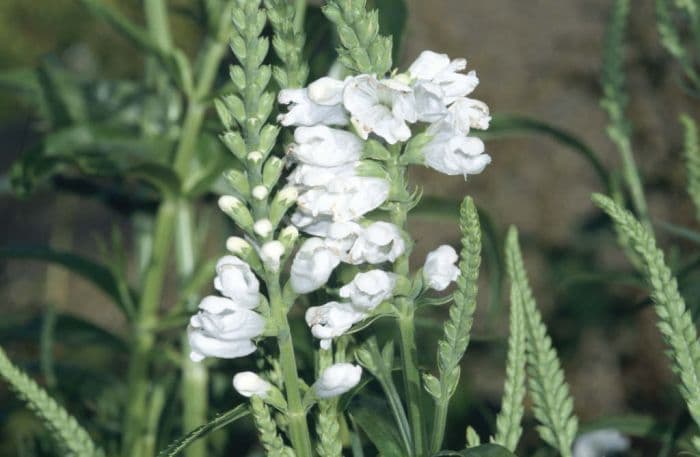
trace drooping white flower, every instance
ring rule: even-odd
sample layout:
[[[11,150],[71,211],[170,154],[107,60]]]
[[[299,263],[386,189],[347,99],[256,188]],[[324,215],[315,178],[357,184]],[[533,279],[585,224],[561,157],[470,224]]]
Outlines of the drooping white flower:
[[[214,280],[214,285],[217,290],[243,308],[255,308],[258,304],[260,299],[259,294],[259,284],[258,280],[247,263],[235,256],[224,256],[217,262],[216,269],[217,275]]]
[[[294,136],[295,143],[289,145],[289,153],[297,160],[306,164],[324,167],[334,167],[354,162],[360,159],[363,147],[362,141],[355,135],[347,131],[335,129],[322,125],[317,125],[312,127],[299,127],[295,129]]]
[[[351,116],[351,121],[363,139],[367,139],[370,133],[374,133],[383,138],[390,144],[394,144],[399,141],[407,141],[412,135],[407,123],[414,123],[417,119],[412,88],[396,79],[390,79],[378,80],[375,76],[363,74],[350,79],[347,83],[343,95],[343,103]]]
[[[364,229],[360,234],[350,250],[346,259],[347,263],[356,264],[365,263],[376,264],[386,262],[394,262],[405,250],[405,243],[400,230],[396,225],[381,221],[373,223]]]
[[[336,249],[328,245],[322,238],[310,238],[303,243],[296,255],[292,263],[290,277],[291,284],[294,291],[298,293],[307,293],[317,289],[326,284],[331,274],[340,262],[340,256]]]
[[[446,289],[450,283],[456,280],[460,274],[459,268],[455,265],[458,260],[458,255],[452,246],[442,245],[428,254],[423,268],[423,274],[424,280],[427,286],[437,291],[442,291]]]
[[[284,89],[279,92],[278,97],[279,104],[290,105],[289,112],[278,115],[278,121],[285,126],[312,126],[321,124],[342,126],[348,124],[348,116],[340,101],[339,96],[332,93],[332,88],[325,81],[315,86],[310,85],[315,89],[311,91],[307,88],[295,89]]]
[[[396,284],[396,275],[382,270],[375,269],[367,272],[357,274],[350,283],[339,289],[339,296],[346,299],[349,299],[353,306],[364,311],[370,311],[377,307],[381,302],[392,297],[394,288]]]
[[[234,375],[232,382],[234,389],[241,395],[249,398],[253,396],[257,396],[263,398],[265,398],[268,392],[272,388],[271,384],[252,371],[246,371],[244,372],[240,372]]]
[[[217,313],[202,310],[191,317],[187,332],[191,349],[190,358],[197,363],[206,357],[215,357],[228,359],[242,357],[250,354],[256,350],[252,339],[261,335],[265,326],[264,318],[250,309],[240,308],[236,309],[226,309]]]
[[[481,173],[491,161],[491,157],[484,152],[485,148],[483,141],[476,137],[464,136],[449,129],[441,129],[436,132],[430,132],[435,134],[422,150],[424,156],[425,164],[429,167],[448,175],[467,175]]]
[[[301,193],[297,201],[298,206],[301,210],[314,216],[323,215],[331,216],[334,221],[350,221],[358,218],[382,205],[389,197],[390,184],[382,178],[358,176],[335,178],[322,187],[315,187]]]
[[[330,340],[344,334],[356,323],[364,318],[365,314],[357,310],[350,303],[342,303],[333,301],[320,306],[312,307],[308,308],[305,314],[305,319],[311,330],[312,335],[321,340],[321,347],[325,349],[330,348]]]
[[[319,378],[312,386],[316,394],[320,398],[330,398],[341,395],[356,386],[360,381],[363,369],[359,366],[347,363],[337,363],[323,370]]]
[[[573,447],[573,453],[574,457],[604,457],[615,453],[619,453],[627,451],[630,445],[629,439],[616,430],[612,429],[601,429],[580,435],[576,440]]]
[[[475,72],[471,71],[467,74],[459,73],[466,68],[467,63],[465,59],[458,59],[450,60],[447,54],[441,54],[426,50],[412,63],[408,70],[411,77],[418,80],[418,84],[429,84],[433,86],[428,89],[434,93],[441,93],[445,105],[449,105],[458,98],[466,96],[474,90],[479,82]]]

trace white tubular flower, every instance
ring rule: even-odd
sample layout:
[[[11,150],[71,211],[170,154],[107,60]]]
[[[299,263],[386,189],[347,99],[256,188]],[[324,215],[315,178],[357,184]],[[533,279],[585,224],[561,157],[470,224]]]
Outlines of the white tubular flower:
[[[363,369],[359,366],[347,363],[337,363],[323,370],[318,380],[314,383],[312,387],[317,396],[322,399],[335,397],[341,395],[356,386],[360,381]]]
[[[331,274],[340,262],[340,256],[336,249],[328,245],[322,238],[310,238],[303,243],[292,262],[290,279],[293,290],[298,293],[307,293],[317,289],[326,284]]]
[[[419,83],[414,86],[415,107],[418,120],[424,122],[436,122],[441,120],[448,112],[443,99],[443,92],[437,85],[430,83]]]
[[[439,130],[423,149],[425,165],[447,175],[462,175],[466,178],[467,174],[480,174],[491,161],[491,157],[484,152],[485,148],[483,141],[478,138],[460,135],[449,130]]]
[[[191,349],[190,358],[197,363],[206,357],[213,357],[230,359],[246,356],[255,351],[255,346],[251,339],[261,335],[265,326],[265,321],[263,317],[249,309],[241,308],[232,310],[228,309],[218,313],[214,313],[204,310],[191,317],[187,332]]]
[[[389,196],[390,184],[381,178],[358,176],[337,178],[324,186],[312,188],[301,194],[297,201],[298,207],[303,211],[313,216],[324,215],[331,216],[334,221],[349,221],[354,220],[382,205]]]
[[[343,91],[347,80],[343,81],[330,77],[323,77],[309,84],[308,89],[308,97],[314,102],[326,106],[340,105],[342,102]]]
[[[291,222],[302,231],[313,236],[318,237],[325,238],[329,245],[337,246],[338,252],[346,253],[352,246],[356,240],[358,235],[362,232],[362,228],[358,223],[350,221],[346,222],[334,222],[330,216],[322,215],[315,217],[301,211],[297,211],[291,215]]]
[[[450,283],[456,280],[460,274],[459,268],[455,265],[458,260],[458,255],[452,246],[442,245],[428,254],[423,268],[423,276],[427,286],[437,291],[442,291],[446,289]]]
[[[307,324],[310,328],[313,336],[321,340],[321,347],[325,349],[329,349],[331,340],[344,334],[356,323],[364,318],[365,314],[354,309],[350,303],[330,302],[320,306],[308,308],[305,314],[305,319]]]
[[[260,299],[259,294],[259,284],[258,280],[247,263],[234,256],[224,256],[217,262],[216,269],[217,275],[214,280],[214,285],[217,290],[241,307],[250,309],[255,308],[258,304]]]
[[[370,133],[374,133],[383,138],[390,144],[394,144],[399,141],[407,141],[412,135],[407,123],[416,122],[417,117],[412,89],[407,85],[395,79],[378,80],[374,75],[360,75],[351,79],[346,85],[343,95],[343,104],[351,115],[351,121],[363,139],[367,139]]]
[[[346,261],[352,264],[368,263],[375,264],[386,262],[394,262],[405,250],[405,243],[400,230],[396,225],[385,222],[375,222],[364,229],[359,235],[356,241],[348,254]]]
[[[423,51],[413,64],[409,67],[408,72],[412,78],[417,79],[419,84],[423,84],[427,83],[435,85],[440,91],[445,105],[449,105],[458,98],[466,96],[474,90],[479,82],[475,72],[472,71],[467,74],[458,73],[465,69],[467,63],[465,59],[458,59],[450,60],[447,54],[441,54],[430,51]],[[437,92],[436,88],[430,88],[430,92]]]
[[[573,447],[573,457],[604,457],[616,453],[621,453],[627,451],[630,446],[630,440],[615,429],[602,429],[582,434],[576,440]]]
[[[377,307],[381,302],[392,297],[394,288],[396,284],[396,275],[392,273],[388,273],[382,270],[373,270],[363,273],[358,273],[350,283],[342,287],[339,291],[339,296],[346,299],[349,299],[353,306],[364,311],[370,311]]]
[[[263,379],[255,373],[250,371],[244,371],[246,372],[241,372],[234,375],[232,382],[234,389],[241,395],[249,398],[253,396],[257,396],[263,398],[265,398],[272,387],[270,383]]]
[[[308,188],[324,186],[340,178],[351,177],[356,176],[355,163],[331,167],[324,167],[307,164],[300,164],[290,173],[288,180],[290,184],[304,188]]]
[[[341,104],[321,104],[312,100],[309,96],[309,90],[305,88],[300,89],[284,89],[279,92],[278,99],[279,103],[287,105],[291,105],[289,111],[278,116],[278,121],[284,126],[312,126],[320,124],[327,125],[337,125],[342,126],[348,124],[348,115]],[[318,99],[326,101],[332,98],[325,95]]]
[[[349,132],[331,128],[321,125],[310,127],[299,127],[295,129],[294,136],[295,143],[289,145],[289,153],[297,160],[306,164],[324,167],[333,167],[356,162],[362,156],[363,143],[357,136]]]
[[[278,270],[280,266],[280,262],[281,258],[285,251],[285,247],[280,241],[274,240],[265,243],[262,247],[260,251],[260,257],[264,264],[274,271]]]
[[[484,102],[471,98],[463,97],[457,99],[448,109],[448,113],[446,120],[454,130],[466,136],[471,128],[482,130],[488,129],[491,120],[489,108]]]

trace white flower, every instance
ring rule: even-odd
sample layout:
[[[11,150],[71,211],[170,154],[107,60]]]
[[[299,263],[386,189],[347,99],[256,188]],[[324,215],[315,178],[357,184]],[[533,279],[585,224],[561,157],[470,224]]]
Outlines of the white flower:
[[[484,152],[485,148],[483,141],[474,137],[464,136],[447,129],[440,129],[423,149],[425,164],[429,167],[448,175],[461,175],[476,174],[481,173],[491,161],[491,157]]]
[[[394,288],[396,284],[396,275],[392,273],[388,273],[382,270],[373,270],[363,273],[358,273],[350,283],[342,287],[339,291],[339,296],[343,298],[349,299],[353,306],[365,311],[369,311],[375,308],[383,301],[392,297]]]
[[[257,396],[263,398],[265,398],[268,392],[272,388],[271,384],[252,371],[239,372],[234,376],[232,381],[234,389],[242,396],[247,397]]]
[[[308,89],[308,95],[311,100],[316,103],[327,106],[340,105],[342,102],[343,91],[348,78],[344,81],[329,77],[323,77],[309,84]]]
[[[429,88],[432,93],[441,92],[444,103],[448,105],[455,101],[457,98],[466,96],[474,90],[479,82],[475,72],[472,71],[467,74],[458,73],[465,69],[467,63],[465,59],[458,59],[452,60],[445,54],[441,54],[430,51],[423,51],[413,64],[409,67],[408,72],[412,78],[417,79],[421,85],[428,83],[434,86]]]
[[[260,299],[259,294],[259,284],[258,280],[247,263],[234,256],[224,256],[217,262],[216,269],[217,275],[214,280],[214,287],[225,296],[231,299],[239,306],[250,309],[255,308],[258,304]]]
[[[360,159],[363,147],[362,141],[355,135],[349,132],[331,128],[321,125],[310,127],[299,127],[295,129],[294,136],[295,143],[289,145],[289,153],[297,160],[303,163],[323,167],[334,167],[354,162]]]
[[[280,266],[280,260],[285,251],[284,245],[279,241],[275,240],[264,243],[260,251],[260,256],[263,263],[273,270],[278,270]]]
[[[340,261],[339,253],[320,238],[310,238],[303,243],[292,262],[290,279],[293,290],[298,293],[307,293],[317,289],[326,284],[331,274]]]
[[[190,358],[197,363],[206,357],[231,358],[243,357],[255,351],[255,346],[251,339],[261,335],[265,326],[265,321],[262,316],[246,308],[225,309],[217,313],[207,311],[203,309],[198,313],[192,316],[187,331],[189,342],[191,349]],[[206,308],[211,308],[212,302],[202,303]]]
[[[330,340],[342,335],[346,332],[356,323],[364,318],[365,314],[354,309],[350,303],[330,302],[320,306],[308,308],[305,314],[305,319],[311,330],[312,335],[321,340],[321,347],[325,349],[330,348]]]
[[[323,370],[319,378],[312,386],[316,394],[320,398],[330,398],[341,395],[356,386],[360,381],[362,373],[362,367],[346,363],[337,363]]]
[[[415,107],[417,116],[417,120],[424,122],[436,122],[444,118],[448,111],[443,98],[443,92],[437,85],[430,83],[419,83],[414,86]]]
[[[273,227],[269,219],[260,219],[254,223],[253,228],[256,234],[260,235],[262,237],[266,237],[273,231]]]
[[[279,92],[278,99],[279,103],[287,105],[291,105],[288,112],[278,116],[278,121],[285,126],[311,126],[320,124],[329,125],[346,125],[348,121],[347,113],[341,104],[324,104],[319,102],[325,102],[332,101],[334,97],[331,97],[319,90],[317,101],[311,100],[308,88],[300,89],[284,89]]]
[[[455,264],[458,259],[458,255],[452,246],[442,245],[428,254],[423,269],[423,277],[428,287],[438,291],[442,291],[446,289],[452,281],[456,280],[460,274],[460,270]]]
[[[389,196],[390,184],[381,178],[357,176],[338,177],[321,187],[314,187],[302,193],[297,200],[297,205],[301,210],[314,216],[323,215],[331,216],[334,221],[350,221],[358,218],[382,205]]]
[[[324,167],[307,164],[300,164],[290,173],[288,180],[290,183],[303,189],[324,186],[339,178],[352,177],[357,175],[355,168],[355,163],[331,167]]]
[[[374,133],[385,139],[390,144],[394,144],[399,141],[407,141],[411,136],[411,131],[406,122],[412,123],[417,120],[412,89],[407,85],[395,79],[378,80],[374,75],[360,75],[351,79],[346,85],[343,95],[343,103],[345,107],[351,114],[351,121],[363,139],[367,139],[370,133]]]
[[[446,120],[454,130],[466,136],[469,132],[470,128],[475,128],[480,130],[484,130],[488,129],[491,118],[489,113],[489,107],[482,101],[466,97],[459,98],[449,106]]]
[[[612,429],[602,429],[580,435],[575,442],[573,448],[573,457],[604,457],[614,453],[620,453],[629,449],[630,444],[629,439],[616,430]]]
[[[352,264],[368,263],[375,264],[385,262],[394,262],[405,250],[405,243],[400,230],[396,225],[385,222],[374,222],[363,230],[358,237],[348,254],[346,261]]]
[[[268,188],[266,186],[262,185],[258,185],[253,188],[252,193],[253,197],[258,200],[262,200],[266,198],[268,196],[269,192]]]

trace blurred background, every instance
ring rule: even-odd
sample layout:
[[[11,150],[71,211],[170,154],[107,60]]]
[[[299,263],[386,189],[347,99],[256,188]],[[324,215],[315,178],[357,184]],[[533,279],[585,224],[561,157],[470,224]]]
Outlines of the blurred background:
[[[590,194],[603,188],[594,170],[579,154],[547,135],[518,131],[505,138],[495,134],[486,143],[494,162],[480,175],[465,180],[422,170],[414,172],[415,182],[424,188],[426,196],[454,202],[470,194],[489,217],[496,235],[502,237],[510,223],[519,227],[532,284],[571,384],[577,412],[585,424],[603,417],[635,415],[638,425],[653,437],[655,424],[646,420],[650,414],[667,426],[685,420],[646,292],[617,247],[608,225],[590,201]],[[404,69],[424,48],[467,58],[469,69],[476,69],[481,82],[473,97],[486,101],[494,115],[517,114],[541,121],[570,133],[597,153],[608,167],[618,166],[617,153],[605,134],[607,119],[599,104],[601,93],[599,78],[603,38],[610,0],[430,0],[409,0],[407,25],[399,66]],[[641,170],[654,220],[695,228],[692,205],[686,193],[682,152],[683,138],[678,116],[685,112],[697,119],[698,105],[683,86],[678,69],[659,43],[652,0],[634,0],[628,34],[626,59],[634,149]],[[14,193],[9,177],[11,164],[37,144],[42,123],[4,77],[0,101],[0,246],[48,245],[99,260],[104,255],[102,247],[116,229],[126,234],[123,243],[130,246],[128,217],[95,194],[79,194],[53,182],[44,183],[23,198]],[[0,4],[0,63],[1,72],[37,66],[42,61],[58,61],[85,77],[138,78],[143,64],[129,43],[72,0],[30,2],[3,0]],[[39,325],[31,319],[50,306],[63,313],[84,318],[117,337],[128,331],[125,320],[96,288],[63,270],[34,261],[0,259],[0,342],[21,365],[37,372]],[[507,284],[492,286],[498,262],[487,258],[473,342],[464,361],[463,382],[451,412],[449,441],[461,443],[466,425],[471,424],[486,438],[500,400],[504,376],[507,323]],[[420,266],[426,253],[440,243],[459,244],[456,221],[427,210],[411,219],[411,229],[418,243],[412,261]],[[4,385],[0,385],[0,453],[9,456],[23,428],[36,426],[29,414],[18,412]],[[205,250],[213,256],[223,252],[223,241],[229,232],[221,217],[211,217]],[[175,42],[188,51],[197,32],[186,16],[175,18]],[[672,260],[693,245],[661,229],[658,234]],[[635,455],[655,455],[664,439],[636,438]],[[700,288],[692,274],[680,283],[690,306],[697,307]],[[78,348],[56,346],[56,358],[91,357],[89,344]],[[106,359],[94,353],[92,363],[118,371],[121,358]],[[111,1],[138,19],[139,1]],[[427,326],[424,335],[426,347],[432,348],[440,330]],[[534,442],[533,419],[528,415],[526,439]],[[188,6],[185,0],[171,1],[172,9]],[[133,272],[136,260],[125,259]]]

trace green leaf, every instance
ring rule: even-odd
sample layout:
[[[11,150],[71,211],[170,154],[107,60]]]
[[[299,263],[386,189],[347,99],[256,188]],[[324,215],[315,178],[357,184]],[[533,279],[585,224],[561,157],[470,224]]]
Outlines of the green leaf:
[[[696,244],[700,244],[700,232],[694,230],[686,227],[674,224],[664,221],[659,221],[656,225],[669,233],[692,242]]]
[[[184,450],[188,446],[200,438],[210,433],[220,429],[244,417],[249,414],[248,408],[243,403],[230,410],[217,416],[209,422],[195,429],[188,434],[176,440],[158,454],[158,457],[174,457]]]
[[[176,173],[171,169],[165,166],[155,163],[142,163],[126,170],[125,175],[129,177],[137,178],[145,181],[154,186],[163,196],[174,197],[180,194],[181,188],[180,180]]]
[[[687,186],[687,190],[693,202],[695,208],[696,220],[700,222],[700,147],[697,126],[693,120],[688,115],[682,115],[680,119],[685,131],[684,150],[684,155],[686,164]]]
[[[487,444],[470,448],[460,451],[440,451],[432,457],[508,457],[515,457],[515,455],[507,449],[501,446],[494,444]]]
[[[406,452],[400,443],[400,438],[398,432],[389,419],[382,414],[382,410],[377,409],[373,409],[367,405],[351,409],[351,415],[354,420],[383,457],[406,457]]]
[[[108,268],[98,263],[75,254],[67,252],[54,250],[48,247],[36,246],[21,246],[9,247],[0,247],[0,258],[22,259],[43,261],[56,264],[65,268],[91,283],[107,295],[117,304],[122,304],[122,299],[117,280]]]
[[[575,135],[565,130],[542,121],[518,115],[503,114],[494,116],[488,130],[484,132],[479,132],[479,136],[487,140],[529,134],[538,134],[546,136],[577,153],[589,163],[607,190],[610,186],[610,178],[607,170],[595,151]]]
[[[0,376],[4,378],[15,392],[42,421],[66,456],[73,457],[95,457],[104,456],[104,452],[95,445],[89,435],[67,411],[55,401],[35,382],[13,364],[8,358],[4,350],[0,347]]]

